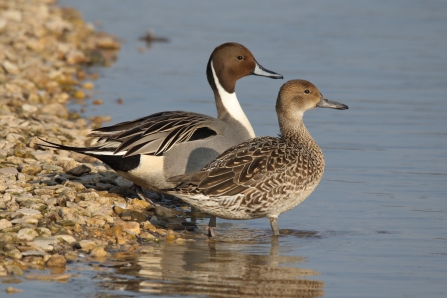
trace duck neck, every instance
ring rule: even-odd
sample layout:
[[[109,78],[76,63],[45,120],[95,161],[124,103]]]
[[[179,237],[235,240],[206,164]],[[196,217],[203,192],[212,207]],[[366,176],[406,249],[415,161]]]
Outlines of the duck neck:
[[[321,152],[321,150],[312,137],[305,126],[302,120],[302,114],[300,115],[295,115],[294,119],[280,119],[280,125],[281,137],[289,143],[294,144],[300,145],[300,147],[305,147],[312,150],[316,150]],[[296,119],[297,116],[300,119]]]
[[[235,81],[229,89],[233,92],[228,92],[221,84],[215,70],[211,58],[208,63],[207,72],[208,81],[214,93],[218,117],[219,120],[223,121],[236,128],[237,131],[246,139],[255,137],[254,131],[248,119],[242,109],[236,95],[235,88]]]

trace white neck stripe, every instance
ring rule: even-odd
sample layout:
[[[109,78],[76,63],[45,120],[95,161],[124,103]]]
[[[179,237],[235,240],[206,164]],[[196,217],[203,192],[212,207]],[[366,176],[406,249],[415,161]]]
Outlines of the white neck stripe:
[[[251,137],[255,137],[254,131],[248,119],[242,109],[238,100],[236,96],[236,92],[229,93],[224,89],[220,83],[218,78],[214,70],[213,61],[211,61],[211,67],[214,80],[216,87],[221,99],[222,103],[224,107],[231,116],[233,118],[242,124],[246,128],[249,133]]]

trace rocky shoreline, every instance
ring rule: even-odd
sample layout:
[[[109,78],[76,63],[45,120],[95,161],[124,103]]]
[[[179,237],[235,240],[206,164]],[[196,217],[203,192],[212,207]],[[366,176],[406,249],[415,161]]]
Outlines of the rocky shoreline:
[[[77,146],[89,145],[90,139],[85,137],[92,127],[100,126],[102,118],[91,119],[90,123],[75,112],[69,111],[65,104],[70,99],[84,99],[95,85],[91,82],[97,75],[88,73],[87,65],[108,65],[113,63],[120,46],[118,41],[110,35],[96,32],[92,26],[84,22],[76,10],[57,7],[54,0],[16,1],[0,0],[0,270],[0,276],[21,276],[29,269],[58,268],[48,279],[57,280],[68,278],[64,271],[67,262],[75,261],[82,252],[92,258],[115,258],[117,253],[151,253],[157,241],[169,241],[180,243],[193,240],[181,224],[186,206],[175,200],[155,206],[136,198],[131,182],[120,177],[106,165],[93,158],[70,152],[45,150],[39,147],[40,138],[59,143]],[[29,279],[42,279],[37,275],[28,275]],[[154,199],[160,199],[157,194],[152,194]]]

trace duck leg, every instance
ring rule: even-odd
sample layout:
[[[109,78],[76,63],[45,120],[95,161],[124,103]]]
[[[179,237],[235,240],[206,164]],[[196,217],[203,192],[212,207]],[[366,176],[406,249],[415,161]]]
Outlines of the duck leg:
[[[148,202],[152,205],[155,206],[159,205],[155,203],[152,200],[146,196],[141,186],[134,184],[135,189],[137,194],[139,198]]]
[[[211,216],[209,221],[208,228],[208,237],[215,237],[216,235],[215,229],[216,227],[216,218],[215,216]]]
[[[276,216],[275,218],[269,218],[270,223],[274,236],[279,236],[279,229],[278,224]]]

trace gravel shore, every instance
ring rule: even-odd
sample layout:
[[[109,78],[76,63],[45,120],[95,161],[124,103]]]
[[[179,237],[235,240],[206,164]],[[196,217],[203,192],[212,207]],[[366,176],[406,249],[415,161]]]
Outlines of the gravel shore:
[[[40,138],[67,145],[82,146],[88,145],[93,141],[85,137],[91,128],[101,124],[101,117],[88,121],[75,112],[70,112],[65,105],[69,99],[85,99],[94,87],[92,81],[98,76],[88,72],[88,65],[109,65],[113,62],[120,47],[119,41],[104,33],[95,32],[93,26],[84,22],[76,10],[57,7],[53,0],[0,0],[0,276],[14,275],[19,276],[28,269],[65,268],[66,263],[76,260],[81,252],[92,258],[113,258],[115,253],[124,252],[150,253],[157,241],[185,242],[189,234],[180,223],[184,220],[184,211],[187,207],[176,201],[155,207],[145,201],[137,199],[131,183],[120,177],[106,165],[92,158],[71,152],[44,150],[38,146]],[[58,275],[52,279],[62,278]],[[158,195],[152,194],[156,200]]]

